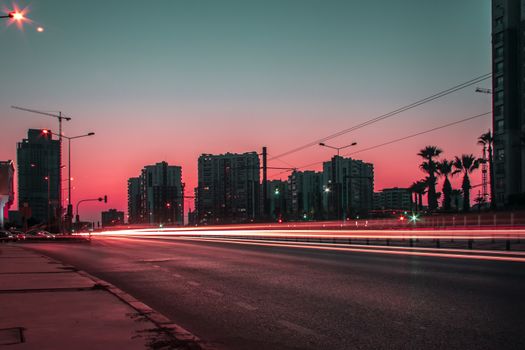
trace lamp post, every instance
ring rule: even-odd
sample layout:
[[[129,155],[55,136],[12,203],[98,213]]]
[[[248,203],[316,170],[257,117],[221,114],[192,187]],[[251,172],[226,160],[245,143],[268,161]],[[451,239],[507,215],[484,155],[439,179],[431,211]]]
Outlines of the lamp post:
[[[325,147],[329,148],[334,149],[337,151],[337,156],[341,155],[340,154],[340,150],[353,146],[357,145],[357,142],[354,142],[350,144],[344,146],[338,147],[331,146],[324,143],[319,143],[319,146]]]
[[[71,173],[71,140],[95,135],[94,131],[89,133],[77,136],[70,137],[63,135],[61,136],[68,140],[68,196],[67,219],[69,230],[71,227],[71,223],[73,216],[72,206],[71,189],[71,178],[72,180]],[[46,129],[42,133],[49,133],[56,136],[60,136]]]
[[[22,12],[16,11],[12,11],[5,15],[1,15],[0,18],[9,18],[16,21],[21,21],[25,19],[25,18]]]
[[[332,183],[334,191],[331,196],[334,209],[338,210],[337,211],[337,217],[341,217],[342,207],[342,195],[341,191],[342,183],[338,183],[337,178],[337,174],[336,167],[338,159],[334,156],[332,159]],[[357,142],[352,142],[352,143],[344,146],[338,147],[328,145],[324,143],[319,143],[319,146],[325,147],[333,149],[337,151],[337,157],[341,156],[340,155],[340,150],[348,148],[357,145]]]

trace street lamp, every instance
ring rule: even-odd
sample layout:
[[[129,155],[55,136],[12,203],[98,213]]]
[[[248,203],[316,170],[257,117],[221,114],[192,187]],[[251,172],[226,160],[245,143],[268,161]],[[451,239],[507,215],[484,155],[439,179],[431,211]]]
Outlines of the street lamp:
[[[63,135],[61,136],[68,140],[68,206],[67,213],[68,221],[72,220],[73,214],[72,210],[71,187],[71,179],[72,181],[71,172],[71,140],[95,135],[94,131],[89,133],[77,136],[70,137]],[[42,131],[44,134],[48,133],[57,136],[59,136],[49,130],[45,129]],[[68,224],[72,224],[69,221]]]
[[[357,142],[353,142],[353,143],[340,147],[336,147],[328,145],[324,143],[319,143],[319,146],[327,147],[328,148],[335,149],[337,152],[338,157],[340,153],[340,150],[353,146],[357,145]]]
[[[25,19],[25,18],[22,12],[18,11],[11,11],[13,12],[9,12],[8,15],[1,15],[0,18],[8,18],[12,19],[16,21],[21,21]]]

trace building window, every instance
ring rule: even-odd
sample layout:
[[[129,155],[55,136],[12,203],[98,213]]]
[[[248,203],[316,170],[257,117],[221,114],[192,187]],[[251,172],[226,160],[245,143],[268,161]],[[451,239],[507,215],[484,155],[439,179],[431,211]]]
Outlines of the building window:
[[[496,160],[499,161],[503,161],[505,157],[505,150],[503,149],[500,149],[496,150]]]
[[[502,105],[497,105],[499,106],[494,106],[494,116],[495,118],[502,117],[504,109]]]
[[[503,189],[505,184],[505,179],[502,177],[498,178],[496,178],[496,184],[495,182],[496,188],[501,189]]]
[[[504,93],[503,91],[499,91],[497,92],[496,92],[494,96],[495,96],[494,101],[495,104],[503,103]]]
[[[503,83],[504,81],[503,76],[499,76],[494,79],[494,89],[498,89],[503,87]]]
[[[504,120],[503,119],[495,121],[494,125],[495,129],[495,134],[502,134],[504,131]]]
[[[496,62],[495,69],[495,74],[501,74],[503,73],[503,69],[504,67],[503,62],[498,62],[497,64]]]
[[[496,45],[503,42],[503,32],[499,32],[501,33],[497,33],[493,35],[493,44]]]
[[[498,174],[504,174],[504,164],[502,163],[497,163],[495,169],[495,173]]]

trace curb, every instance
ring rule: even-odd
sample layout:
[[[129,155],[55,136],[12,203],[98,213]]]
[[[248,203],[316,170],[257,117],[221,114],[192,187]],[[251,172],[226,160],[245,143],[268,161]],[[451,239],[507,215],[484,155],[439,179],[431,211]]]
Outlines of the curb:
[[[94,276],[85,271],[78,269],[74,266],[67,264],[38,252],[34,252],[48,259],[53,262],[60,264],[74,272],[84,277],[91,279],[95,284],[93,289],[101,289],[107,291],[115,296],[121,301],[137,311],[137,314],[147,319],[155,325],[163,333],[177,341],[185,343],[190,349],[211,350],[217,350],[217,348],[213,347],[206,343],[186,329],[174,323],[168,318],[149,306],[136,299],[132,296],[110,283]]]

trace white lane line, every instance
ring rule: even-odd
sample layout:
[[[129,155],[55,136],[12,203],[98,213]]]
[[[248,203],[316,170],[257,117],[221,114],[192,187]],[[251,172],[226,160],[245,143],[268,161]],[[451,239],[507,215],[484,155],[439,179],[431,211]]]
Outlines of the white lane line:
[[[257,310],[257,307],[256,307],[244,302],[235,302],[235,304],[245,309],[250,311],[254,311]]]
[[[172,273],[172,276],[178,278],[182,278],[182,276],[181,275],[176,273]]]
[[[291,330],[299,333],[305,335],[315,335],[316,333],[312,330],[294,323],[284,320],[279,320],[278,323],[287,328]]]
[[[199,282],[193,281],[188,281],[187,283],[193,286],[200,286],[201,284]]]
[[[221,297],[225,295],[224,294],[218,291],[211,289],[207,289],[206,292],[207,292],[216,296],[217,296]]]

